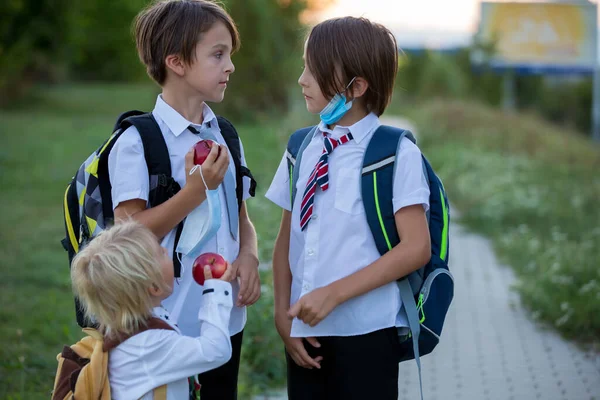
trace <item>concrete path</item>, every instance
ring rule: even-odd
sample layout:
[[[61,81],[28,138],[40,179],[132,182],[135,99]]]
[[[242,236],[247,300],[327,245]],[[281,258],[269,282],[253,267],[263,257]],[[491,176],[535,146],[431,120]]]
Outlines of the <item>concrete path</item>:
[[[455,279],[455,296],[445,324],[441,342],[432,354],[422,358],[424,400],[600,400],[600,356],[583,352],[573,344],[562,339],[555,333],[538,327],[521,307],[517,294],[510,289],[515,280],[512,270],[499,264],[493,252],[490,242],[482,236],[466,232],[457,222],[456,215],[453,211],[450,233],[450,269]],[[420,399],[416,364],[412,361],[400,363],[399,384],[399,399],[404,400]],[[409,121],[401,119],[388,119],[384,122],[416,131]],[[287,399],[283,391],[267,399]]]
[[[453,224],[451,228],[450,267],[455,279],[455,297],[442,334],[442,340],[434,352],[422,359],[424,395],[425,400],[459,399],[472,400],[527,400],[532,399],[555,400],[600,400],[600,359],[590,354],[586,354],[554,333],[537,327],[520,306],[517,294],[510,290],[514,277],[512,270],[499,264],[494,255],[489,241],[478,235],[465,232],[460,226]],[[417,367],[413,361],[400,364],[399,385],[400,400],[419,399]]]

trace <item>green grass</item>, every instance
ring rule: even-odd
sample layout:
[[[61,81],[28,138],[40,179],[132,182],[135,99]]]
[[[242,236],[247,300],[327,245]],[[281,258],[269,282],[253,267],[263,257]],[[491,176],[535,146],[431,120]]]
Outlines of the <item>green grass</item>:
[[[476,104],[444,100],[438,100],[407,111],[419,129],[422,148],[444,181],[451,200],[462,213],[461,222],[474,230],[490,236],[502,260],[516,270],[518,281],[515,287],[533,318],[582,343],[597,343],[600,336],[600,246],[600,209],[597,202],[600,197],[600,146],[577,133],[562,129],[530,115],[508,115]]]
[[[109,135],[118,113],[131,109],[151,110],[155,100],[156,88],[144,85],[75,85],[56,88],[41,88],[24,108],[22,104],[0,112],[2,145],[0,149],[0,183],[3,189],[0,198],[0,270],[2,277],[0,284],[0,353],[0,399],[44,399],[49,397],[56,366],[56,357],[63,345],[73,343],[82,335],[74,320],[74,308],[69,279],[67,255],[59,242],[64,236],[62,200],[66,186],[81,163]],[[291,127],[298,121],[288,120],[274,122],[268,120],[252,126],[235,123],[244,143],[247,160],[259,184],[256,198],[248,201],[249,213],[258,230],[261,260],[270,260],[273,242],[279,226],[280,210],[263,197],[279,162]],[[272,297],[269,273],[262,275],[265,282],[263,299],[249,310],[249,322],[244,343],[240,390],[244,396],[273,384],[281,383],[284,376],[282,346],[272,325]]]

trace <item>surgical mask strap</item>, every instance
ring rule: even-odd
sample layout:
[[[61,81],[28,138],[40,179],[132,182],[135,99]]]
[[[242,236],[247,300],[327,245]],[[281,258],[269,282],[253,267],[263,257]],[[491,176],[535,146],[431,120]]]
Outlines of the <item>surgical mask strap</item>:
[[[189,173],[190,177],[196,170],[198,170],[201,176],[201,178],[205,186],[206,190],[211,190],[207,188],[209,187],[208,186],[203,175],[202,169],[201,165],[196,164],[190,171]],[[184,272],[183,267],[183,262],[181,257],[181,253],[177,252],[177,257],[180,262],[181,268],[181,275],[182,277]]]
[[[354,81],[355,81],[356,77],[357,76],[353,77],[351,81],[349,82],[344,91],[347,91]]]
[[[345,96],[346,91],[348,91],[348,90],[354,81],[355,81],[356,77],[357,76],[353,77],[349,83],[348,83],[343,92],[340,93],[345,95],[343,96]],[[352,99],[353,101],[353,96]]]
[[[200,174],[206,190],[210,190],[207,185],[202,171],[202,166],[200,165],[196,165],[190,170],[189,174],[190,176],[198,169]]]

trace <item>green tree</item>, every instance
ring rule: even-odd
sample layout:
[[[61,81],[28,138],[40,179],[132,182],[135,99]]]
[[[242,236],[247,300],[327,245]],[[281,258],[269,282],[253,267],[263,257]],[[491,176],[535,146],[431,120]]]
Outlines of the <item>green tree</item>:
[[[145,76],[145,72],[139,61],[131,29],[133,19],[138,12],[148,4],[149,0],[87,0],[70,3],[70,19],[68,28],[69,34],[67,46],[69,50],[71,77],[76,80],[126,81],[137,80]]]
[[[41,79],[54,80],[66,63],[63,45],[66,38],[66,31],[59,27],[64,27],[68,20],[67,12],[70,2],[66,0],[5,0],[0,3],[0,105],[10,104],[17,98],[25,94],[32,84]]]

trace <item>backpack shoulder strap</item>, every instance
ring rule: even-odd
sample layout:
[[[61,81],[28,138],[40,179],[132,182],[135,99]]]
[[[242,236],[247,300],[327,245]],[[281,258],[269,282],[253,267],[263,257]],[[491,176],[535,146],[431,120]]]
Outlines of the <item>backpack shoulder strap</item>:
[[[114,337],[104,338],[103,347],[104,351],[109,351],[113,349],[126,340],[140,333],[144,332],[148,330],[174,330],[174,328],[160,318],[153,317],[150,318],[145,326],[141,326],[135,333],[127,335],[118,335]]]
[[[368,145],[364,156],[361,182],[362,186],[362,197],[368,223],[379,252],[383,255],[400,242],[396,227],[393,206],[393,185],[396,160],[401,141],[405,137],[416,144],[416,140],[410,131],[383,125],[375,132]],[[397,281],[403,305],[408,321],[415,358],[418,368],[420,391],[422,400],[422,381],[418,342],[420,334],[420,325],[418,312],[414,297],[415,289],[408,278]]]
[[[103,349],[103,339],[102,335],[98,330],[91,328],[85,328],[83,331],[88,335],[72,347],[74,351],[83,358],[89,359],[88,363],[84,365],[86,372],[82,374],[79,374],[74,385],[73,398],[80,398],[109,399],[110,387],[108,376],[108,355]],[[91,378],[93,382],[88,381]]]
[[[57,356],[58,365],[52,392],[52,400],[63,400],[74,393],[79,376],[83,368],[88,365],[94,352],[102,357],[102,351],[98,352],[97,344],[98,340],[101,336],[95,336],[94,332],[99,333],[94,329],[86,329],[84,331],[87,335],[72,346],[65,345],[62,351]]]
[[[255,196],[256,186],[257,184],[250,170],[246,167],[242,165],[242,159],[241,146],[239,136],[235,128],[231,122],[222,116],[218,116],[217,119],[220,131],[232,155],[236,172],[236,195],[238,202],[238,210],[241,209],[243,194],[243,177],[248,177],[250,180],[250,185],[249,194],[253,197]]]
[[[403,129],[382,125],[375,132],[370,141],[364,155],[361,182],[362,198],[368,223],[378,250],[382,255],[393,248],[400,241],[396,229],[393,208],[393,185],[396,157],[401,140],[406,137],[415,142],[414,137],[411,132]]]
[[[296,191],[296,182],[297,182],[300,169],[300,165],[303,152],[310,142],[310,141],[317,126],[308,127],[302,128],[293,133],[289,138],[286,150],[286,155],[289,173],[290,191],[290,195],[291,201],[290,206],[293,207]]]
[[[163,174],[168,177],[172,176],[170,159],[168,149],[161,130],[152,113],[136,114],[140,111],[132,111],[121,114],[117,122],[123,132],[131,125],[135,126],[139,133],[143,144],[145,157],[148,169],[150,175],[159,175]]]

